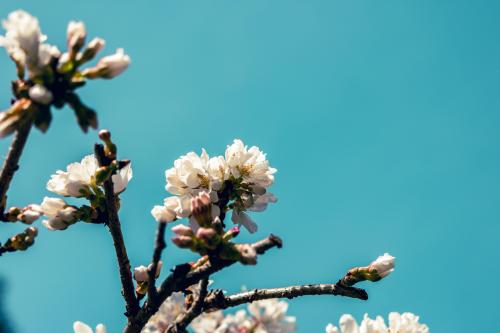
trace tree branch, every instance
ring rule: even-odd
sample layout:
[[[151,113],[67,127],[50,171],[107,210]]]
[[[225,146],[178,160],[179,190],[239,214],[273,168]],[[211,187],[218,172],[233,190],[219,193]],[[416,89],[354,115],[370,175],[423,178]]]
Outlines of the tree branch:
[[[208,291],[208,277],[204,278],[200,281],[200,288],[198,297],[194,300],[193,304],[188,311],[181,316],[176,322],[167,329],[166,333],[186,333],[186,329],[189,324],[197,317],[203,312],[204,305],[205,301]]]
[[[157,229],[154,249],[151,268],[148,271],[148,279],[149,277],[148,286],[148,299],[153,300],[157,296],[156,283],[155,285],[156,279],[156,274],[158,266],[159,260],[160,262],[162,252],[166,245],[164,238],[166,226],[166,223],[159,223]]]
[[[210,258],[208,263],[192,271],[189,264],[177,266],[174,270],[163,282],[158,292],[158,297],[153,301],[147,301],[135,317],[129,320],[123,333],[139,333],[148,321],[158,310],[161,304],[174,292],[181,291],[192,285],[197,283],[204,278],[208,278],[210,275],[236,263],[236,261],[224,260],[216,258]],[[266,238],[251,245],[258,254],[263,254],[268,250],[274,247],[282,248],[282,242],[280,238],[271,234]]]
[[[28,120],[19,125],[9,149],[0,174],[0,213],[3,220],[6,203],[6,194],[15,173],[19,168],[19,161],[31,129],[32,121]]]
[[[255,301],[276,298],[286,298],[291,299],[298,297],[312,295],[327,295],[351,297],[363,300],[367,300],[368,296],[365,290],[353,287],[344,286],[340,281],[335,284],[317,284],[294,286],[280,288],[266,289],[258,289],[229,296],[225,296],[221,290],[210,294],[206,299],[203,311],[225,309],[247,303],[251,303]]]
[[[113,239],[119,270],[122,287],[122,294],[126,303],[126,310],[125,314],[129,319],[137,313],[140,308],[138,300],[135,295],[135,290],[132,278],[131,268],[124,241],[120,222],[117,211],[117,199],[114,193],[112,178],[111,177],[103,183],[105,192],[106,206],[108,221],[108,227]],[[95,144],[95,154],[100,166],[108,166],[111,162],[105,155],[103,146],[99,144]]]

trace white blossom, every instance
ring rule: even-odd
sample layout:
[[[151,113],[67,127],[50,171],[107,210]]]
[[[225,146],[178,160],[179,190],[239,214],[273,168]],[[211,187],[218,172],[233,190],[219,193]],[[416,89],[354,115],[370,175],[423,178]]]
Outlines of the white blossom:
[[[246,183],[267,188],[273,184],[274,180],[273,174],[277,171],[275,168],[270,167],[265,155],[257,146],[252,146],[249,150],[240,139],[235,139],[232,145],[228,146],[225,153],[225,158],[231,174],[234,178],[242,178]]]
[[[182,292],[175,292],[163,302],[159,309],[157,313],[151,317],[141,332],[144,333],[163,333],[170,324],[174,323],[179,316],[185,312],[184,299]]]
[[[151,213],[157,222],[166,223],[174,221],[178,218],[182,218],[187,217],[191,214],[191,196],[185,195],[186,196],[176,197],[178,196],[167,197],[164,201],[164,205],[160,206],[158,205],[153,207]]]
[[[380,256],[374,261],[369,266],[370,270],[375,270],[379,277],[383,278],[390,274],[390,273],[394,271],[394,265],[395,257],[394,257],[387,253],[386,253],[382,256]]]
[[[29,89],[29,96],[32,101],[42,104],[46,105],[50,104],[53,98],[52,92],[42,85],[38,84],[35,85]]]
[[[80,197],[84,197],[88,195],[92,183],[92,179],[99,167],[97,160],[94,155],[88,155],[83,158],[80,163],[76,162],[67,166],[67,171],[58,170],[47,183],[47,189],[52,192],[65,196]],[[132,177],[132,171],[131,164],[128,164],[111,177],[114,185],[114,190],[115,194],[123,192]]]
[[[6,31],[5,36],[0,36],[0,46],[5,47],[10,56],[18,63],[27,66],[32,70],[36,70],[38,65],[39,49],[40,45],[46,38],[41,32],[38,19],[23,10],[17,10],[9,14],[6,20],[4,20],[2,25]]]
[[[74,206],[69,206],[64,200],[59,198],[55,198],[45,197],[40,207],[40,208],[43,213],[48,219],[41,222],[48,229],[53,231],[56,230],[64,230],[70,225],[77,221],[77,210]]]
[[[257,322],[258,323],[254,333],[282,333],[295,331],[296,318],[291,316],[285,316],[288,308],[288,303],[277,299],[269,299],[251,303],[248,306],[248,311]]]
[[[216,311],[204,313],[196,318],[192,321],[191,326],[195,333],[213,333],[218,332],[217,330],[221,325],[224,319],[223,311]]]
[[[75,321],[73,325],[74,333],[92,333],[94,332],[91,327],[84,323],[79,321]],[[102,324],[98,324],[96,327],[95,333],[105,333],[107,332],[106,327]]]
[[[340,330],[332,324],[328,324],[325,330],[328,333],[406,333],[429,333],[429,328],[424,324],[419,323],[419,317],[411,313],[406,313],[400,314],[395,312],[389,313],[389,327],[386,326],[384,320],[381,316],[377,316],[376,319],[372,319],[365,313],[363,320],[359,326],[355,319],[351,315],[346,314],[341,317],[339,322]]]
[[[166,189],[169,192],[175,195],[179,195],[192,194],[198,191],[200,188],[205,189],[210,189],[210,180],[208,170],[209,156],[203,148],[201,155],[197,155],[196,153],[192,152],[182,156],[174,162],[174,167],[167,170],[165,174],[167,182]]]

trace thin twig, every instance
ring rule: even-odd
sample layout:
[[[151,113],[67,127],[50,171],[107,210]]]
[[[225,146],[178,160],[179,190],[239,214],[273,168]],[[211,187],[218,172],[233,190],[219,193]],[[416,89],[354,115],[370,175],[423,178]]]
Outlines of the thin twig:
[[[255,289],[251,291],[244,292],[229,296],[224,296],[221,290],[213,293],[206,297],[204,311],[212,310],[225,309],[247,303],[251,303],[255,301],[276,298],[286,298],[291,299],[297,297],[312,295],[323,295],[344,296],[364,300],[368,300],[368,295],[365,290],[357,288],[344,286],[342,283],[335,284],[317,284],[294,286],[280,288],[266,289]]]
[[[177,266],[175,270],[164,280],[158,292],[158,296],[154,301],[145,303],[135,317],[130,320],[125,328],[124,333],[139,333],[148,321],[158,310],[161,304],[174,292],[181,291],[192,285],[197,283],[204,278],[208,278],[210,275],[236,263],[236,261],[232,261],[212,258],[208,263],[192,271],[189,264]],[[282,244],[281,238],[271,235],[266,238],[251,245],[258,254],[263,254],[268,250],[274,247],[280,248]]]
[[[126,310],[125,314],[130,320],[138,311],[140,309],[138,300],[135,295],[135,290],[132,278],[131,267],[124,241],[120,221],[118,216],[117,199],[114,193],[113,183],[111,177],[103,183],[105,192],[106,202],[106,206],[108,221],[108,227],[113,239],[117,259],[119,267],[119,271],[122,285],[122,294],[126,303]],[[95,154],[100,166],[108,166],[111,162],[105,155],[103,146],[99,144],[95,144]]]
[[[155,242],[153,255],[151,268],[148,271],[148,298],[152,300],[156,297],[157,293],[155,281],[156,281],[156,273],[158,268],[158,264],[161,258],[162,252],[166,245],[164,238],[166,226],[166,223],[159,223],[157,229]]]
[[[21,123],[15,134],[14,138],[9,149],[0,174],[0,213],[3,220],[6,203],[6,195],[14,175],[19,168],[19,161],[28,138],[31,129],[32,121],[28,120],[22,123]]]
[[[208,291],[208,277],[201,279],[200,284],[199,295],[194,301],[191,307],[172,325],[167,329],[166,333],[185,333],[188,325],[197,317],[203,312],[204,305],[205,301]]]

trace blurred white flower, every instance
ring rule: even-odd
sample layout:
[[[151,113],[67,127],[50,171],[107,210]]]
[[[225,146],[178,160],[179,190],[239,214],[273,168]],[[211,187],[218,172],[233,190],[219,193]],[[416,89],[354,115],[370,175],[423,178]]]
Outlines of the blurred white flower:
[[[54,231],[55,230],[64,230],[77,221],[77,210],[74,206],[69,206],[64,200],[59,198],[55,198],[45,197],[40,207],[42,212],[48,219],[41,222],[47,229]]]
[[[16,10],[8,15],[7,19],[2,22],[2,24],[6,32],[5,36],[0,36],[0,46],[5,47],[10,56],[19,64],[26,66],[31,70],[36,70],[38,66],[39,48],[41,43],[47,38],[42,35],[39,24],[38,19],[23,10]]]
[[[334,324],[329,323],[326,327],[325,329],[326,333],[339,333],[339,332],[338,328],[333,325]]]
[[[86,36],[86,31],[85,24],[80,21],[70,21],[67,28],[67,47],[70,52],[77,51],[83,46]]]
[[[390,273],[394,271],[394,265],[395,257],[394,257],[387,253],[386,252],[383,256],[379,256],[376,260],[371,263],[369,267],[370,270],[374,270],[379,277],[383,278],[390,274]]]
[[[219,311],[204,313],[196,318],[192,321],[191,326],[195,333],[212,333],[219,332],[217,329],[221,326],[223,319],[224,321],[224,316],[223,312],[219,310]]]
[[[82,72],[82,76],[92,79],[99,78],[110,79],[115,77],[121,74],[127,69],[131,62],[130,57],[124,53],[124,49],[120,48],[112,55],[106,56],[100,59],[96,66],[92,68],[86,69]]]
[[[178,316],[185,312],[184,299],[184,295],[180,292],[175,292],[163,302],[159,309],[157,313],[151,317],[141,332],[144,333],[164,333],[168,326],[174,323]]]
[[[288,303],[284,301],[280,301],[279,299],[269,299],[251,303],[248,306],[248,310],[254,320],[258,323],[253,333],[277,333],[294,332],[296,325],[296,317],[288,316],[286,314],[288,307]]]
[[[58,170],[47,183],[47,189],[52,192],[65,196],[78,197],[86,197],[90,192],[94,175],[99,167],[97,160],[94,155],[88,155],[83,158],[80,163],[76,162],[67,166],[67,171]],[[112,176],[115,194],[118,194],[124,191],[133,174],[132,173],[131,164],[128,164]]]
[[[254,302],[248,305],[247,310],[240,310],[233,314],[228,314],[224,316],[222,311],[218,311],[210,313],[206,313],[194,320],[191,326],[195,333],[280,333],[295,332],[295,317],[285,316],[288,306],[287,302],[281,301],[277,299],[271,299]]]
[[[235,178],[241,178],[246,183],[267,188],[273,184],[274,180],[273,174],[277,171],[275,168],[270,167],[265,155],[257,146],[252,146],[249,150],[240,139],[235,139],[232,145],[228,146],[225,153],[225,158],[231,174]]]
[[[94,332],[91,327],[82,322],[78,321],[75,321],[73,325],[74,333],[92,333]],[[104,325],[102,324],[98,324],[96,328],[95,333],[106,333],[107,331]]]
[[[46,105],[50,104],[53,98],[52,92],[42,85],[38,84],[37,84],[35,85],[29,89],[29,96],[31,100],[37,103]]]
[[[389,313],[389,327],[386,326],[384,320],[381,316],[377,316],[375,320],[369,318],[367,314],[364,315],[364,319],[359,326],[354,318],[350,315],[346,314],[341,317],[339,322],[340,330],[332,324],[328,324],[326,328],[326,333],[407,333],[429,333],[429,328],[424,324],[419,323],[419,317],[411,313],[406,313],[400,314],[395,312]]]

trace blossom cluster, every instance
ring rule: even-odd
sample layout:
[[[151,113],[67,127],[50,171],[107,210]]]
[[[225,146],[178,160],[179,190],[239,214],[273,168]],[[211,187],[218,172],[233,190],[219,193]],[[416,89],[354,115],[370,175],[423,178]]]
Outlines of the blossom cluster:
[[[265,154],[256,146],[248,148],[241,140],[236,139],[225,151],[225,156],[210,157],[203,148],[201,155],[191,152],[181,157],[174,162],[174,166],[166,171],[166,190],[174,195],[165,199],[163,205],[154,207],[151,212],[158,223],[167,223],[184,218],[189,218],[189,226],[178,225],[171,229],[176,235],[172,240],[178,246],[182,248],[189,248],[193,251],[202,254],[217,253],[221,258],[226,259],[238,260],[245,264],[255,264],[256,253],[251,246],[243,244],[233,244],[229,241],[239,234],[239,226],[244,226],[250,233],[257,232],[257,225],[246,212],[251,211],[260,212],[266,209],[268,204],[276,202],[276,197],[267,190],[273,183],[276,170],[270,166]],[[232,211],[232,220],[237,226],[227,231],[225,229],[224,219],[228,211]]]
[[[0,46],[4,47],[10,57],[16,65],[18,78],[12,85],[15,101],[10,108],[0,114],[0,136],[8,135],[18,128],[23,122],[33,122],[37,128],[43,131],[47,130],[51,121],[50,107],[62,108],[67,103],[74,111],[79,125],[85,132],[90,127],[97,128],[97,117],[95,111],[85,105],[74,91],[85,84],[87,79],[103,78],[108,79],[121,74],[130,65],[130,58],[124,53],[123,49],[118,49],[115,54],[105,56],[98,61],[97,65],[89,68],[81,69],[82,65],[94,59],[105,46],[105,41],[100,38],[94,38],[85,46],[87,34],[84,23],[75,21],[69,22],[67,30],[67,50],[64,54],[54,45],[46,43],[47,37],[42,32],[37,18],[22,10],[16,10],[8,15],[7,19],[2,22],[3,27],[6,31],[5,35],[0,37]]]
[[[419,317],[411,313],[405,313],[401,314],[396,312],[389,313],[389,321],[387,326],[384,320],[381,316],[378,316],[374,319],[370,318],[366,313],[360,325],[355,320],[351,315],[346,314],[341,317],[339,323],[340,329],[332,324],[328,324],[325,330],[328,333],[407,333],[429,333],[429,329],[427,325],[419,323]]]
[[[287,333],[295,331],[296,324],[296,318],[292,316],[287,316],[288,303],[277,299],[268,299],[254,302],[248,305],[247,309],[239,310],[235,313],[224,314],[221,310],[205,313],[195,319],[191,324],[192,330],[196,333]],[[159,310],[148,322],[141,333],[164,333],[169,326],[173,324],[186,310],[185,299],[181,292],[172,294],[161,306]],[[192,291],[196,294],[196,289]]]
[[[49,191],[65,197],[84,198],[90,201],[90,206],[85,206],[77,207],[69,204],[61,198],[57,198],[45,197],[41,205],[37,206],[40,212],[48,218],[41,223],[50,230],[63,230],[80,220],[87,222],[91,222],[99,218],[99,212],[104,211],[105,207],[104,190],[102,186],[105,179],[110,176],[112,180],[115,194],[120,194],[125,190],[128,183],[132,177],[132,171],[131,164],[128,163],[120,168],[119,163],[113,164],[109,167],[100,167],[97,160],[94,155],[87,155],[79,162],[72,163],[68,165],[66,171],[58,170],[56,174],[52,175],[46,186]]]

